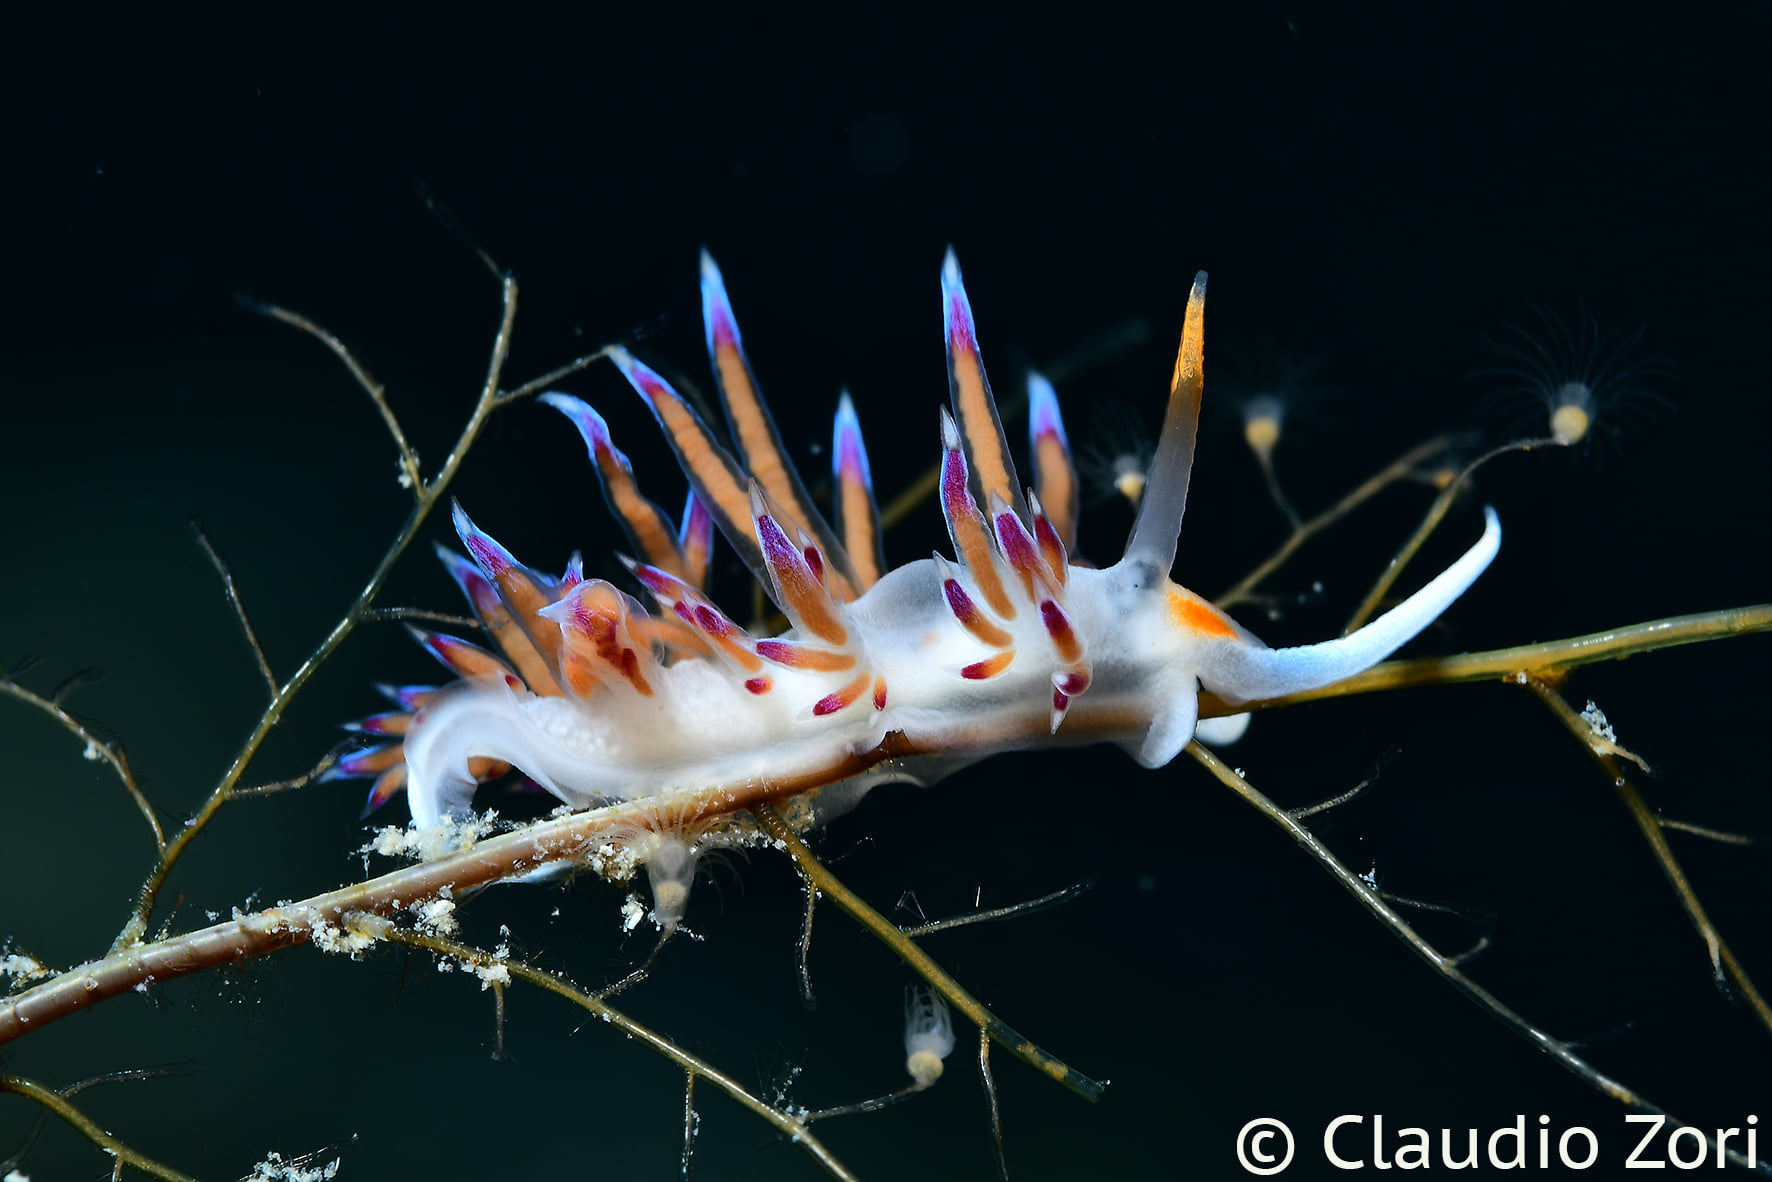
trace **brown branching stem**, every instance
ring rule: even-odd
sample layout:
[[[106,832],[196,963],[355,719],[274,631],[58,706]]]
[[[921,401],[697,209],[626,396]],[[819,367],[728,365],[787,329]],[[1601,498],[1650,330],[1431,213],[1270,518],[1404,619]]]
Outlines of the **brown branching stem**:
[[[980,1003],[905,934],[851,890],[814,856],[773,807],[763,803],[752,810],[762,828],[789,853],[805,879],[895,953],[902,961],[994,1041],[1043,1074],[1091,1101],[1099,1100],[1106,1086],[1082,1074],[1016,1032]]]
[[[360,386],[368,395],[392,436],[400,453],[400,464],[404,485],[412,490],[415,499],[422,499],[423,484],[418,457],[408,442],[395,414],[387,401],[385,388],[374,378],[337,336],[303,315],[278,306],[241,296],[238,301],[248,309],[291,326],[319,341],[343,363]]]
[[[288,704],[365,617],[393,569],[448,488],[467,453],[479,435],[495,403],[499,381],[508,353],[519,291],[514,276],[503,277],[502,312],[486,377],[472,414],[442,467],[429,482],[414,480],[416,503],[369,580],[340,620],[301,666],[279,687],[216,787],[173,839],[161,845],[158,861],[142,886],[133,912],[111,946],[114,953],[137,945],[146,929],[161,888],[187,846],[205,827],[228,798],[257,751],[280,720]],[[356,365],[340,345],[338,351],[349,367]],[[308,331],[321,331],[307,322],[291,321]]]
[[[499,391],[493,399],[494,410],[542,391],[563,378],[585,370],[597,362],[609,356],[610,347],[606,346],[565,364],[511,390]]]
[[[192,521],[191,529],[196,541],[222,580],[225,595],[255,659],[257,666],[270,694],[274,697],[277,692],[277,682],[263,648],[247,612],[230,567],[198,523]]]
[[[52,699],[37,694],[5,676],[0,675],[0,692],[32,706],[53,718],[67,730],[85,743],[88,758],[103,759],[113,770],[151,829],[157,851],[164,851],[167,843],[157,814],[136,781],[123,748],[113,742],[100,738],[60,704],[61,694]]]
[[[20,1095],[42,1106],[95,1146],[111,1156],[119,1166],[126,1166],[163,1182],[196,1182],[191,1176],[167,1166],[135,1150],[106,1131],[71,1102],[64,1093],[22,1076],[0,1074],[0,1092]]]
[[[1267,709],[1353,695],[1431,685],[1446,685],[1510,679],[1521,673],[1554,682],[1571,670],[1600,661],[1614,660],[1663,648],[1729,638],[1772,630],[1772,603],[1672,617],[1600,631],[1573,638],[1454,656],[1387,661],[1334,685],[1297,694],[1231,706],[1206,693],[1201,697],[1201,717],[1212,717],[1244,710]]]
[[[1378,609],[1403,571],[1439,525],[1468,484],[1470,477],[1481,467],[1500,456],[1559,445],[1553,437],[1515,441],[1496,447],[1470,463],[1440,491],[1415,531],[1391,560],[1345,626],[1341,635],[1346,636],[1366,622]]]
[[[632,819],[623,809],[613,808],[569,815],[528,825],[438,858],[295,902],[235,917],[199,930],[148,943],[136,942],[111,950],[105,957],[68,970],[25,991],[0,998],[0,1045],[108,998],[145,985],[219,967],[312,940],[317,925],[338,925],[352,913],[395,915],[417,900],[439,897],[446,888],[455,895],[521,874],[538,866],[580,855],[608,828]],[[757,784],[740,789],[715,789],[685,807],[707,816],[747,809],[783,793],[817,786],[811,784]],[[867,766],[854,759],[829,774],[835,779],[857,774]]]
[[[1280,567],[1310,539],[1333,525],[1387,487],[1410,476],[1423,462],[1444,451],[1451,445],[1450,436],[1440,435],[1412,448],[1343,497],[1328,509],[1295,527],[1275,553],[1249,573],[1245,578],[1215,598],[1214,603],[1221,608],[1229,608],[1250,599],[1255,588]]]
[[[205,970],[309,940],[315,921],[335,922],[348,911],[391,913],[416,899],[434,897],[444,885],[458,891],[500,880],[583,850],[591,838],[621,819],[620,810],[601,810],[546,821],[481,842],[459,853],[307,899],[145,945],[134,939],[119,943],[105,958],[70,970],[0,1002],[0,1044],[143,983]],[[1324,691],[1232,707],[1203,696],[1202,715],[1210,716],[1301,701],[1419,685],[1511,678],[1522,670],[1547,678],[1578,665],[1666,647],[1772,629],[1772,605],[1672,618],[1557,642],[1455,657],[1386,663]],[[714,791],[692,806],[698,814],[710,816],[751,807],[863,772],[871,763],[918,753],[887,743],[864,759],[853,758],[801,783],[781,782]],[[895,947],[902,943],[917,957],[928,960],[897,928],[842,888],[862,914],[873,915]],[[43,700],[1,680],[0,688],[41,704]],[[823,880],[842,885],[809,855],[801,870],[817,865]],[[814,876],[814,886],[830,895],[825,882]],[[212,797],[209,814],[221,803]]]
[[[372,608],[362,615],[365,621],[402,621],[417,620],[465,630],[479,630],[481,626],[477,619],[456,614],[409,607]]]
[[[985,1030],[980,1029],[978,1059],[981,1086],[985,1094],[995,1162],[1001,1182],[1008,1182],[1010,1178],[1002,1126],[1000,1104],[990,1061],[990,1038]]]
[[[586,1010],[676,1065],[689,1077],[705,1079],[802,1148],[832,1177],[852,1180],[855,1176],[817,1139],[800,1119],[763,1101],[725,1073],[564,978],[516,960],[495,957],[492,953],[444,937],[401,927],[378,915],[349,915],[345,922],[347,928],[386,942],[424,949],[480,970],[500,965],[513,977],[550,992]],[[693,1089],[686,1090],[686,1130],[692,1131]]]
[[[1571,1073],[1606,1096],[1633,1110],[1666,1118],[1670,1127],[1689,1127],[1626,1086],[1608,1077],[1577,1054],[1571,1045],[1551,1036],[1495,997],[1458,967],[1463,957],[1444,956],[1410,926],[1375,889],[1346,866],[1303,825],[1198,742],[1190,742],[1186,750],[1221,782],[1283,830],[1358,902],[1436,972],[1488,1014],[1538,1048]],[[1734,1150],[1724,1150],[1730,1161],[1772,1176],[1772,1165],[1751,1161]],[[1699,1129],[1712,1151],[1717,1150],[1714,1136]]]
[[[256,798],[302,789],[314,782],[338,761],[339,753],[335,751],[327,754],[310,770],[298,776],[282,780],[243,788],[236,786],[229,790],[228,799],[237,800]]]
[[[1615,744],[1596,736],[1591,725],[1549,682],[1536,677],[1527,677],[1522,683],[1554,714],[1600,765],[1650,848],[1652,854],[1704,944],[1719,985],[1726,982],[1768,1030],[1772,1033],[1772,1011],[1709,917],[1665,837],[1662,824],[1626,774]]]
[[[973,924],[1021,917],[1061,905],[1079,897],[1094,886],[1093,880],[1085,880],[1035,898],[1004,906],[981,909],[915,925],[899,925],[899,930],[908,937],[916,938]]]

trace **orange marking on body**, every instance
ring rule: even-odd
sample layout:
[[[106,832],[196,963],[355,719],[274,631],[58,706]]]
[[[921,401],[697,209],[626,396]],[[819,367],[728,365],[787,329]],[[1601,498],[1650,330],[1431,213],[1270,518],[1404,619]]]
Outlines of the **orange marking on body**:
[[[465,641],[440,635],[433,638],[432,648],[459,675],[466,678],[480,676],[510,676],[513,672],[498,657],[484,649]]]
[[[835,609],[836,605],[804,554],[789,541],[782,524],[771,513],[778,507],[757,496],[751,505],[758,542],[776,588],[781,606],[802,627],[825,642],[836,645],[847,644],[848,634]]]
[[[590,672],[594,676],[606,670],[623,679],[643,696],[651,696],[653,692],[644,674],[638,647],[645,647],[650,661],[650,647],[646,640],[636,640],[628,627],[629,617],[628,602],[615,587],[601,580],[581,584],[574,592],[568,624],[562,633],[569,649],[593,662]]]
[[[1068,616],[1054,600],[1043,600],[1039,606],[1042,621],[1053,644],[1054,651],[1062,663],[1075,666],[1082,660],[1083,654],[1082,642]]]
[[[680,576],[693,587],[704,587],[707,581],[712,551],[712,533],[691,529],[681,551],[683,570]],[[697,512],[706,512],[698,504]]]
[[[561,663],[561,671],[567,685],[575,696],[582,699],[591,696],[598,684],[593,668],[593,663],[587,658],[571,652],[562,654]]]
[[[404,789],[408,776],[407,765],[403,762],[385,770],[376,778],[369,795],[367,807],[373,809],[381,807],[396,793]]]
[[[647,562],[660,567],[681,578],[689,577],[681,562],[674,531],[656,506],[641,494],[630,472],[623,467],[606,448],[595,448],[594,455],[609,500],[628,528]]]
[[[839,672],[854,668],[857,659],[851,654],[808,646],[786,641],[764,640],[756,642],[755,649],[758,656],[777,664],[792,668],[815,672]]]
[[[1181,387],[1184,381],[1195,388],[1203,383],[1203,334],[1204,292],[1201,280],[1197,278],[1191,290],[1185,312],[1183,333],[1172,374],[1171,393]],[[1197,404],[1198,393],[1193,396]]]
[[[713,657],[714,650],[701,632],[679,618],[667,617],[641,620],[630,619],[630,629],[635,638],[653,646],[661,647],[678,656]]]
[[[1043,433],[1037,441],[1033,456],[1036,474],[1035,491],[1048,517],[1067,550],[1075,548],[1077,523],[1074,510],[1078,497],[1077,478],[1067,450],[1056,433]]]
[[[956,580],[949,577],[943,579],[943,590],[953,615],[969,634],[982,643],[995,648],[1006,648],[1012,641],[1011,634],[988,619]]]
[[[981,614],[968,621],[961,621],[963,627],[979,642],[993,648],[1005,649],[1012,643],[1013,637],[1011,633],[986,619]]]
[[[955,540],[960,551],[959,556],[987,603],[1001,619],[1014,619],[1016,614],[1015,607],[1006,590],[998,572],[995,550],[991,543],[982,517],[973,512],[960,514],[954,523]]]
[[[701,424],[686,403],[672,393],[660,390],[648,390],[647,394],[664,427],[678,448],[683,464],[693,472],[702,486],[698,493],[710,499],[717,510],[731,522],[743,522],[749,519],[749,493],[735,478]]]
[[[490,757],[472,757],[467,762],[468,773],[478,782],[485,782],[502,776],[509,772],[511,765],[501,760]]]
[[[529,687],[541,696],[561,696],[561,689],[546,660],[528,634],[501,605],[497,617],[488,615],[482,621],[491,639]]]
[[[1168,592],[1166,607],[1170,621],[1177,630],[1196,635],[1219,639],[1241,640],[1241,636],[1226,616],[1206,601],[1184,588],[1175,587]]]
[[[353,766],[352,774],[361,776],[373,773],[380,773],[404,762],[404,749],[402,743],[392,743],[382,747],[350,756],[349,760]]]
[[[1042,512],[1035,519],[1035,534],[1042,556],[1049,572],[1056,582],[1055,593],[1063,590],[1068,577],[1068,547],[1062,540],[1050,518]]]
[[[808,632],[829,643],[839,645],[847,643],[848,632],[833,610],[834,604],[822,587],[814,583],[810,586],[797,585],[790,591],[786,580],[778,580],[787,601],[783,606],[795,612]]]
[[[754,672],[762,667],[762,663],[756,655],[741,646],[732,639],[724,636],[712,638],[719,648],[734,660],[745,672]]]
[[[961,676],[968,680],[985,680],[996,677],[1008,668],[1015,658],[1015,650],[1010,649],[989,658],[964,666],[961,670]]]
[[[771,496],[789,508],[796,518],[809,519],[809,507],[800,503],[765,409],[750,375],[743,355],[731,338],[721,339],[717,334],[714,357],[715,367],[741,457],[745,466]]]
[[[653,691],[641,671],[638,655],[633,648],[622,648],[616,665],[623,677],[643,696],[650,697]]]
[[[554,677],[544,671],[549,666],[558,662],[561,645],[559,628],[537,614],[555,601],[554,590],[541,584],[528,570],[512,564],[498,570],[494,578],[504,602],[508,606],[527,639],[539,655],[539,660],[522,662],[530,666],[525,675],[532,671],[537,672],[545,686],[555,687]],[[512,638],[497,637],[502,648],[510,647],[514,660],[523,648]]]
[[[813,716],[824,716],[845,708],[854,703],[869,686],[872,675],[865,674],[846,685],[841,689],[819,700],[813,707]]]
[[[951,350],[954,401],[959,414],[960,426],[968,442],[971,461],[986,505],[999,496],[1006,504],[1018,504],[1019,496],[1009,459],[1005,452],[994,404],[987,385],[981,359],[975,348],[957,347]]]
[[[860,590],[865,591],[878,581],[882,573],[876,560],[878,551],[872,497],[859,472],[845,468],[840,475],[838,493],[839,515],[843,532],[842,542],[855,570]]]

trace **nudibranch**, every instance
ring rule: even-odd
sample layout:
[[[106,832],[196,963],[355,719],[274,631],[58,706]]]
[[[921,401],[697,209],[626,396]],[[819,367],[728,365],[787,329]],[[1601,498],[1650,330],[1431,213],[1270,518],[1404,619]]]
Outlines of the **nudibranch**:
[[[887,569],[859,418],[846,394],[838,403],[833,444],[834,525],[814,507],[757,389],[719,269],[704,252],[700,274],[707,346],[730,431],[731,448],[662,377],[620,348],[612,357],[661,426],[692,488],[678,520],[642,495],[602,416],[576,397],[542,396],[580,431],[609,506],[638,554],[625,565],[658,614],[609,581],[584,577],[577,558],[558,579],[525,567],[456,507],[454,523],[470,558],[440,550],[493,647],[419,631],[420,642],[458,676],[446,686],[385,688],[401,709],[359,722],[358,729],[395,740],[342,758],[332,775],[375,777],[371,808],[404,787],[415,823],[425,826],[470,810],[476,785],[514,769],[573,809],[721,785],[827,785],[876,762],[890,735],[893,751],[925,756],[937,772],[996,752],[1049,744],[1118,743],[1146,768],[1168,764],[1195,734],[1202,687],[1233,704],[1330,685],[1382,660],[1441,614],[1484,570],[1500,548],[1499,521],[1487,507],[1481,540],[1412,596],[1348,637],[1300,647],[1271,649],[1206,600],[1169,580],[1190,480],[1203,384],[1205,273],[1192,283],[1162,431],[1124,556],[1105,570],[1074,563],[1079,487],[1057,401],[1048,382],[1030,381],[1031,488],[1019,481],[984,369],[972,310],[951,250],[940,273],[951,409],[941,409],[939,501],[954,551]],[[743,559],[791,627],[777,636],[754,636],[714,604],[706,587],[715,526]],[[871,780],[930,776],[896,759],[870,773]]]

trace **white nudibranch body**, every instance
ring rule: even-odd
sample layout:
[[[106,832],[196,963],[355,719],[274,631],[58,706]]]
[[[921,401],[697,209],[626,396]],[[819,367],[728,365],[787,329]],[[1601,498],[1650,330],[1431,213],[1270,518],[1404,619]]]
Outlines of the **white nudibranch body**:
[[[1049,385],[1030,404],[1031,490],[1018,482],[981,362],[970,308],[951,252],[941,276],[952,412],[942,411],[940,502],[955,553],[884,568],[866,454],[853,408],[845,397],[832,448],[835,526],[813,509],[756,390],[718,270],[703,256],[703,294],[708,344],[736,447],[729,453],[690,407],[654,372],[619,349],[614,360],[661,424],[693,487],[681,525],[642,495],[597,412],[564,394],[543,397],[579,427],[609,502],[641,558],[628,564],[658,615],[606,581],[582,577],[576,564],[557,580],[524,567],[457,509],[455,523],[473,561],[444,555],[498,652],[423,632],[419,639],[462,677],[445,687],[388,690],[409,711],[367,719],[359,729],[404,736],[400,743],[341,760],[333,775],[378,775],[372,806],[404,785],[415,821],[425,825],[470,809],[475,784],[515,768],[572,808],[699,789],[769,787],[773,796],[862,776],[870,781],[924,773],[904,760],[925,755],[948,766],[1001,751],[1050,744],[1117,743],[1147,768],[1165,765],[1195,736],[1201,688],[1230,703],[1276,697],[1338,682],[1383,659],[1441,614],[1483,571],[1499,550],[1500,524],[1489,509],[1477,544],[1403,603],[1345,639],[1272,650],[1207,601],[1169,580],[1188,487],[1203,374],[1204,274],[1195,279],[1162,435],[1125,556],[1105,570],[1073,565],[1079,485]],[[792,625],[777,637],[753,637],[717,609],[704,591],[713,526],[718,526]],[[678,880],[653,873],[655,904],[663,917]]]
[[[905,1007],[905,1029],[906,1072],[913,1078],[915,1089],[920,1090],[933,1086],[943,1072],[945,1059],[956,1045],[950,1010],[945,1000],[926,986],[907,988]]]

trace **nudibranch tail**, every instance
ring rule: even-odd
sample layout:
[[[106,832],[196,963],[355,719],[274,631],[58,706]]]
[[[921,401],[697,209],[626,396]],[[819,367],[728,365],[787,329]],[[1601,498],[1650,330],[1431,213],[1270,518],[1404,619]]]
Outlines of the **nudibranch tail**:
[[[1315,644],[1278,649],[1242,642],[1225,648],[1208,672],[1200,674],[1207,687],[1232,702],[1274,698],[1327,686],[1357,674],[1389,656],[1442,614],[1486,569],[1499,551],[1502,530],[1494,509],[1484,506],[1485,531],[1476,543],[1431,581],[1394,608],[1346,637]]]
[[[1152,567],[1158,576],[1167,577],[1174,563],[1191,475],[1203,389],[1203,351],[1206,272],[1196,274],[1187,304],[1182,337],[1173,371],[1171,390],[1156,451],[1150,466],[1124,559]]]

